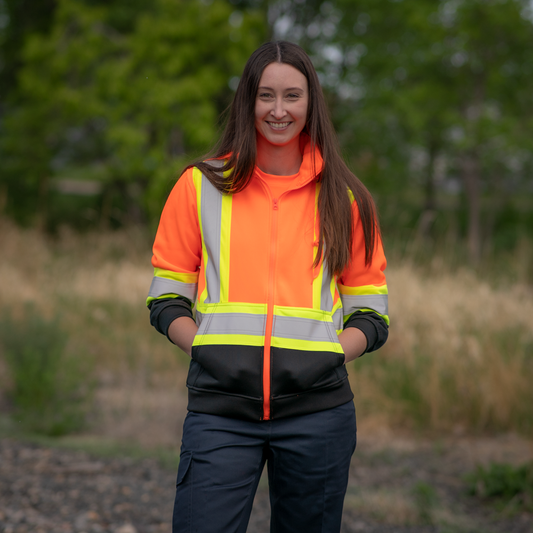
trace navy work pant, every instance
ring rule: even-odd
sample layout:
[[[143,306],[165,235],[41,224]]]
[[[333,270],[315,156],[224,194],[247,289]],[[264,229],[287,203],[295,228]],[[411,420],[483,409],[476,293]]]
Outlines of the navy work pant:
[[[212,415],[190,412],[185,419],[173,519],[173,533],[246,533],[254,497],[265,462],[267,462],[271,509],[271,533],[339,533],[343,503],[348,481],[350,460],[356,445],[356,423],[353,402],[338,407],[312,414],[270,421],[252,422]]]

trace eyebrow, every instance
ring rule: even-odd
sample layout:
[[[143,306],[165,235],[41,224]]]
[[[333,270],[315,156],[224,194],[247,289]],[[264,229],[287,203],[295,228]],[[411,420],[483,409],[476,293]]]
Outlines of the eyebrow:
[[[285,91],[293,91],[297,90],[299,91],[303,91],[304,89],[300,87],[292,87],[290,88],[286,88]],[[258,90],[269,90],[273,91],[274,89],[270,87],[265,86],[262,86],[258,87]]]

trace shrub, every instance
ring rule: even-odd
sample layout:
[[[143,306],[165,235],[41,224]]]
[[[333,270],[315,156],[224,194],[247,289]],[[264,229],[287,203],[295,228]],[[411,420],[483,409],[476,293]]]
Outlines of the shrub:
[[[533,462],[516,467],[506,464],[494,463],[486,467],[478,466],[475,471],[467,475],[465,478],[468,485],[468,492],[479,497],[492,499],[499,503],[513,508],[516,510],[533,510]]]
[[[0,344],[10,377],[6,395],[13,408],[13,418],[23,429],[52,436],[57,436],[81,429],[85,424],[88,405],[93,387],[88,365],[80,359],[68,354],[67,349],[68,335],[61,326],[58,318],[47,320],[33,307],[27,307],[22,319],[16,320],[6,314],[0,319]]]

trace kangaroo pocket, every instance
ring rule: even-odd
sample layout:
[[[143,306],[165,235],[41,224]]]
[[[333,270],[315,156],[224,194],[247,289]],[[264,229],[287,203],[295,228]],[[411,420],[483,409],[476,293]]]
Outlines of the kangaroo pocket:
[[[262,395],[262,347],[227,345],[204,345],[192,347],[192,359],[187,384],[191,388],[244,396],[259,399]]]
[[[272,348],[272,396],[277,397],[303,393],[312,389],[330,386],[346,378],[347,374],[344,364],[344,354],[335,352],[294,350],[282,348]]]

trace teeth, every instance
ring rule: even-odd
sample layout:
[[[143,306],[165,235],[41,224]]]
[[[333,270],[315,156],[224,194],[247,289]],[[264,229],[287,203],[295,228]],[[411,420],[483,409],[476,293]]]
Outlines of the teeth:
[[[290,123],[291,122],[277,123],[269,122],[270,125],[275,128],[280,129],[281,129],[289,125]]]

